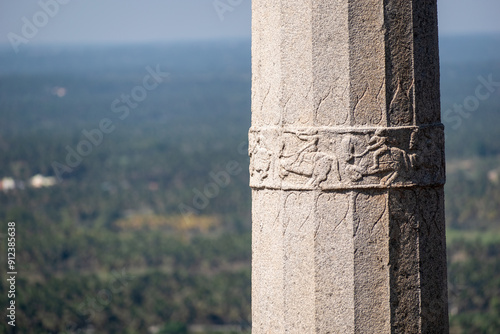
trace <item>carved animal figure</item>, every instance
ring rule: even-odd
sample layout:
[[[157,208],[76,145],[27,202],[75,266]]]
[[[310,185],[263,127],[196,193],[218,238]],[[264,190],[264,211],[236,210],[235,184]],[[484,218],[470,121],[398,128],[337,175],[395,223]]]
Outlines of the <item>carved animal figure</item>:
[[[280,176],[282,179],[292,173],[308,177],[309,179],[307,185],[315,187],[319,187],[321,183],[327,180],[329,174],[333,169],[339,181],[341,180],[339,169],[338,159],[333,155],[331,155],[317,151],[317,139],[314,139],[313,141],[305,145],[298,151],[290,155],[286,155],[283,153],[285,145],[282,146],[280,157],[280,163],[281,167],[280,172]]]
[[[365,169],[362,173],[363,176],[383,173],[388,173],[380,181],[380,185],[388,185],[395,181],[401,172],[408,170],[415,167],[416,158],[416,154],[409,154],[404,150],[394,146],[391,146],[393,143],[388,136],[385,129],[377,129],[373,136],[370,139],[368,143],[370,145],[362,152],[354,157],[360,158],[372,151],[373,165]],[[416,145],[416,131],[414,131],[411,136],[410,141],[410,149]]]
[[[313,169],[312,174],[307,184],[315,187],[319,187],[321,183],[327,180],[329,173],[333,170],[337,177],[338,181],[341,181],[339,170],[339,165],[338,161],[336,157],[332,155],[328,155],[320,152],[316,152],[314,159],[314,165]]]
[[[281,164],[280,176],[282,179],[287,176],[290,172],[301,175],[310,176],[312,175],[314,155],[317,150],[316,141],[309,143],[305,145],[299,150],[289,155],[284,154],[286,144],[284,142],[281,148],[280,155],[280,166]]]
[[[370,174],[379,173],[384,173],[386,172],[389,173],[380,180],[381,185],[390,185],[398,177],[401,172],[409,170],[412,165],[411,160],[409,156],[406,151],[396,147],[390,147],[380,156],[379,163],[379,167],[375,170],[370,169]]]

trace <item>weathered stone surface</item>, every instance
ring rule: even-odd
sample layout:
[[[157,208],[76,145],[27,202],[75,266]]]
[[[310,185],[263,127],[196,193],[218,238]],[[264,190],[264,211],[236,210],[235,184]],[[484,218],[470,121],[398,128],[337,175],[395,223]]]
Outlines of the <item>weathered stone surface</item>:
[[[252,51],[252,127],[249,134],[250,171],[253,202],[252,333],[444,333],[448,332],[443,186],[445,179],[443,126],[440,122],[438,50],[436,0],[253,0]]]
[[[320,189],[325,190],[398,187],[443,185],[445,180],[444,155],[444,137],[442,124],[434,125],[380,128],[320,127],[296,128],[262,127],[258,129],[251,129],[249,135],[249,153],[251,158],[250,173],[250,185],[254,188],[260,188],[294,190],[309,190]]]

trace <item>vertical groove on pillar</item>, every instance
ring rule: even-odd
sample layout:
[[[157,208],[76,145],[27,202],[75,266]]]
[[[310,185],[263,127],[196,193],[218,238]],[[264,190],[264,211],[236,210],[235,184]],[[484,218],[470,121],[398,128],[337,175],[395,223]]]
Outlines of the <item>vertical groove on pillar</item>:
[[[390,295],[391,303],[391,321],[392,333],[419,333],[420,325],[420,286],[418,249],[419,237],[418,230],[420,223],[417,210],[417,194],[412,190],[401,190],[395,189],[389,191],[389,233],[390,269],[391,291]]]
[[[440,91],[439,51],[437,13],[437,0],[412,0],[413,26],[413,58],[415,78],[415,107],[417,111],[416,125],[440,123]]]
[[[282,98],[280,102],[280,108],[282,112],[283,126],[309,126],[313,125],[313,94],[312,65],[312,26],[311,22],[312,14],[312,0],[288,0],[282,2],[282,28],[281,52],[282,74],[281,80]]]
[[[356,194],[354,200],[353,234],[354,244],[354,267],[355,333],[389,333],[391,326],[390,320],[389,279],[387,263],[389,263],[389,232],[387,224],[388,220],[388,211],[386,205],[388,195],[386,190],[363,190]]]
[[[252,324],[254,333],[284,333],[284,297],[283,280],[284,274],[283,265],[284,251],[282,219],[282,214],[280,206],[282,202],[280,191],[252,191],[252,223],[252,297]],[[258,214],[259,210],[265,210],[266,215]]]
[[[353,202],[354,194],[350,190],[340,192],[325,192],[318,195],[315,209],[316,213],[315,248],[315,283],[316,333],[327,333],[329,328],[333,333],[354,333],[354,254],[353,231]]]
[[[448,319],[447,286],[446,255],[446,242],[444,218],[444,191],[442,187],[428,187],[419,190],[419,204],[421,223],[419,231],[420,279],[420,288],[421,310],[420,318],[421,324],[421,333],[448,333],[449,328]]]
[[[253,0],[252,9],[252,81],[254,84],[252,86],[252,126],[256,127],[265,126],[275,126],[280,124],[281,120],[281,110],[280,106],[281,88],[281,73],[282,69],[281,58],[281,42],[282,38],[281,27],[281,6],[282,0]]]
[[[412,1],[406,0],[383,0],[384,4],[384,21],[385,55],[386,103],[385,107],[387,111],[388,117],[387,126],[405,126],[413,125],[413,118],[414,114],[413,105],[413,46]]]
[[[350,108],[349,51],[348,0],[334,0],[330,1],[313,1],[312,19],[314,23],[312,27],[313,41],[312,47],[313,56],[312,60],[313,84],[313,90],[315,117],[314,126],[337,126],[350,125],[352,116],[350,112]]]
[[[284,298],[285,333],[313,333],[315,326],[315,302],[314,251],[314,192],[292,192],[284,192],[285,196],[284,211],[283,219],[284,225],[283,235],[284,241],[284,289],[286,292]]]
[[[383,0],[349,0],[348,20],[349,30],[349,44],[350,88],[350,109],[352,113],[351,126],[382,126],[386,124],[385,65],[384,56],[385,52],[384,27],[384,11]]]

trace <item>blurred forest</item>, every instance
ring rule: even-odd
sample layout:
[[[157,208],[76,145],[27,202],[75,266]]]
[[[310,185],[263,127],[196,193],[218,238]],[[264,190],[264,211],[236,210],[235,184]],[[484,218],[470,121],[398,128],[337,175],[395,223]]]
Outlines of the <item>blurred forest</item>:
[[[250,41],[222,41],[214,42],[104,47],[32,47],[16,55],[10,50],[0,50],[0,178],[13,178],[16,189],[0,190],[1,254],[6,254],[7,221],[16,221],[17,309],[17,331],[23,333],[241,333],[250,331],[251,198],[248,182],[247,132],[250,125]],[[480,37],[441,39],[442,112],[446,128],[448,177],[446,192],[451,333],[500,333],[500,130],[500,89],[498,85],[473,111],[460,114],[454,110],[454,104],[463,104],[468,96],[474,96],[481,77],[500,83],[500,38]],[[80,143],[102,125],[103,118],[110,121],[112,130],[94,138],[95,143],[69,166],[67,156],[86,149]],[[147,74],[158,68],[168,73],[144,98],[136,98]],[[61,178],[54,186],[35,188],[28,181],[36,174]],[[7,281],[0,281],[0,305],[7,305]],[[0,322],[0,332],[10,333],[4,316]],[[6,256],[1,255],[0,268],[7,268]],[[133,101],[115,103],[128,95]]]

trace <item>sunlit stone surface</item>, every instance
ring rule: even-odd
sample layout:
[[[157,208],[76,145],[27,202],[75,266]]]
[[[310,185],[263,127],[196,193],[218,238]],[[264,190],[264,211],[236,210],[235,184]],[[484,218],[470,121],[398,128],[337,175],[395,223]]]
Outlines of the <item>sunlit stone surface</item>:
[[[444,207],[443,186],[445,179],[443,126],[440,122],[438,45],[436,0],[253,0],[252,47],[252,127],[249,133],[250,174],[253,191],[253,236],[252,311],[253,333],[448,333]]]

